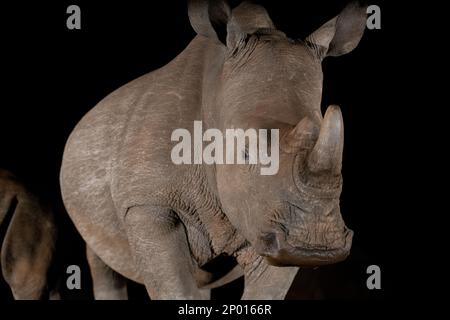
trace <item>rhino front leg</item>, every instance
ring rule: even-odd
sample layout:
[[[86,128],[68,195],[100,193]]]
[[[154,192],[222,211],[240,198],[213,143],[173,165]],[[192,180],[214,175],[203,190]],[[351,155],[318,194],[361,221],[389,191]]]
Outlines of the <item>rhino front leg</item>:
[[[245,285],[242,300],[280,300],[284,299],[299,269],[298,267],[277,267],[269,265],[266,262],[261,256],[257,256],[250,265],[247,265],[245,272]]]
[[[96,300],[128,300],[127,285],[127,281],[124,277],[113,270],[108,266],[86,245],[86,252],[87,258],[91,272],[93,283],[94,296]]]
[[[184,226],[173,211],[169,208],[149,206],[137,206],[129,209],[125,217],[125,223],[129,240],[133,253],[136,266],[140,273],[151,299],[207,299],[209,295],[204,291],[199,289],[193,276],[194,266]]]

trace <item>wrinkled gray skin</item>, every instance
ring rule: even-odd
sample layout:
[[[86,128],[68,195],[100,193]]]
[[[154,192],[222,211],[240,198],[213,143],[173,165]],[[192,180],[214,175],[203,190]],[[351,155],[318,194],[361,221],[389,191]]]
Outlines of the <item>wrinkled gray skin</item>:
[[[109,95],[84,117],[72,133],[66,145],[61,174],[62,193],[67,210],[88,246],[88,257],[94,280],[94,290],[96,299],[118,299],[127,297],[124,277],[143,283],[152,299],[200,299],[209,297],[209,288],[228,282],[241,274],[245,275],[244,299],[283,299],[300,266],[315,266],[342,261],[348,254],[351,246],[352,232],[344,225],[339,208],[343,138],[343,124],[339,107],[331,106],[323,118],[320,109],[322,86],[321,60],[327,56],[337,56],[353,50],[362,36],[366,20],[365,8],[352,3],[338,16],[321,27],[304,41],[293,41],[277,30],[263,8],[249,3],[243,3],[232,11],[224,1],[190,1],[189,12],[191,24],[198,34],[184,51],[169,64],[126,85]],[[261,176],[258,165],[173,165],[170,156],[174,142],[170,141],[172,131],[178,128],[192,129],[194,120],[202,120],[204,129],[250,128],[281,129],[280,171],[274,176]],[[201,268],[220,255],[235,256],[239,265],[223,277]]]
[[[53,261],[57,230],[53,214],[50,208],[42,203],[37,197],[29,192],[11,173],[0,169],[0,225],[1,263],[2,275],[10,287],[15,299],[21,299],[31,300],[44,298],[48,290],[48,273]],[[55,291],[50,294],[52,299],[59,299],[59,294]]]

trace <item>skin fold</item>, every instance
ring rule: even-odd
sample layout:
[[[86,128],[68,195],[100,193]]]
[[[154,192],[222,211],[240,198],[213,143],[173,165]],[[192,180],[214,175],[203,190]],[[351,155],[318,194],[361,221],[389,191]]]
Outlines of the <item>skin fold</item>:
[[[107,96],[78,123],[66,144],[60,178],[63,198],[67,211],[85,241],[97,299],[123,299],[127,298],[125,277],[144,284],[152,299],[209,299],[209,288],[229,282],[242,274],[246,277],[243,299],[283,299],[300,267],[334,263],[345,259],[350,252],[352,233],[345,225],[339,209],[343,144],[343,121],[339,106],[330,106],[325,115],[321,115],[322,78],[321,61],[328,56],[338,56],[354,49],[362,36],[366,20],[366,9],[355,3],[349,4],[343,11],[304,40],[292,40],[276,28],[263,7],[246,1],[232,10],[225,1],[197,1],[189,1],[189,18],[197,35],[183,52],[168,64],[125,85]],[[170,158],[173,145],[169,137],[176,128],[192,130],[195,120],[202,121],[204,129],[217,128],[223,132],[228,128],[278,129],[280,133],[280,158],[278,174],[270,176],[260,175],[258,165],[174,165]],[[235,264],[226,269],[209,268],[218,257],[233,257]]]

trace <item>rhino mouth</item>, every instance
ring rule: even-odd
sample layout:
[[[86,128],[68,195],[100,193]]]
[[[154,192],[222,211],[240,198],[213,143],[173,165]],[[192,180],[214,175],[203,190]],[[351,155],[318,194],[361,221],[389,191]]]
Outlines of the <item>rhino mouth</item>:
[[[269,233],[263,236],[263,245],[259,247],[258,253],[265,258],[270,265],[279,266],[316,267],[340,262],[346,259],[350,253],[353,235],[353,231],[347,228],[346,228],[343,234],[343,244],[341,247],[335,248],[322,245],[292,245],[279,233]]]

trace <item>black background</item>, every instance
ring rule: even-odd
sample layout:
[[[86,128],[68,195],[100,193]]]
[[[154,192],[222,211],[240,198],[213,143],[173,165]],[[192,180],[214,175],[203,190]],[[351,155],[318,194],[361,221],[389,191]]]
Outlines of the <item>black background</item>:
[[[2,5],[2,56],[1,63],[2,93],[0,108],[0,167],[14,172],[36,193],[53,204],[60,220],[59,266],[54,272],[65,279],[64,268],[71,263],[81,265],[83,273],[83,288],[79,291],[63,290],[63,297],[69,299],[92,299],[90,280],[84,259],[84,246],[64,212],[59,193],[58,176],[65,141],[76,124],[84,114],[105,96],[120,86],[167,63],[183,50],[195,34],[190,26],[184,1],[116,1],[72,1],[44,2],[29,1]],[[396,51],[392,49],[395,17],[392,8],[382,1],[372,1],[382,8],[382,30],[367,30],[358,48],[345,56],[326,59],[323,64],[324,80],[323,110],[330,104],[341,105],[345,124],[344,186],[341,202],[342,213],[348,226],[355,231],[354,244],[350,259],[337,265],[303,272],[289,293],[290,298],[310,297],[365,299],[375,299],[392,297],[406,290],[401,285],[398,275],[398,256],[404,245],[404,230],[401,221],[406,213],[402,204],[405,199],[398,192],[404,182],[403,164],[396,156],[404,147],[399,127],[399,112],[393,88],[400,80],[396,74]],[[348,1],[311,0],[307,1],[265,1],[265,5],[276,26],[292,38],[303,38],[337,14]],[[366,267],[372,264],[380,265],[382,273],[382,290],[369,291],[366,287]],[[66,8],[72,4],[80,5],[82,30],[68,30],[66,26]],[[242,285],[242,281],[215,293],[215,297],[236,295]],[[145,299],[145,291],[137,285],[130,290],[133,299]],[[3,286],[0,298],[9,296],[8,290]],[[321,287],[320,297],[312,288]]]

